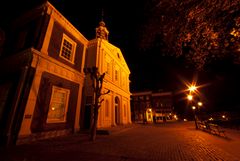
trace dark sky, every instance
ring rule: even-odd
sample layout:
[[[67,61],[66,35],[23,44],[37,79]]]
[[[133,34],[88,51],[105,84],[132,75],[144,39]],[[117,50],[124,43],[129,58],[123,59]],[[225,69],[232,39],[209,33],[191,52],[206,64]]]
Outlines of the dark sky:
[[[141,36],[145,22],[146,22],[150,11],[148,8],[147,0],[129,1],[131,0],[86,0],[82,1],[70,0],[48,0],[65,17],[89,40],[94,39],[95,37],[95,29],[102,18],[102,10],[103,12],[103,19],[109,31],[109,42],[120,48],[131,72],[130,78],[131,82],[130,86],[132,91],[138,91],[164,88],[168,91],[171,86],[169,78],[173,76],[168,74],[170,69],[165,66],[172,67],[159,53],[154,53],[153,51],[143,52],[140,48],[139,42],[141,41]],[[1,6],[1,18],[4,18],[5,13],[7,13],[11,7],[11,13],[7,17],[18,15],[19,10],[23,10],[37,4],[41,4],[44,0],[40,0],[34,1],[30,0],[13,0],[13,1],[9,1],[6,4]],[[14,1],[14,6],[11,4]],[[163,68],[160,70],[157,68]]]
[[[120,48],[127,63],[130,69],[131,73],[130,78],[131,82],[131,90],[145,90],[141,88],[149,84],[150,80],[147,75],[145,76],[149,71],[151,67],[145,62],[149,62],[141,59],[146,56],[139,52],[139,43],[140,39],[139,34],[141,30],[147,15],[146,6],[146,0],[131,1],[129,0],[83,0],[79,1],[73,0],[49,0],[50,3],[61,13],[89,40],[94,39],[95,37],[95,29],[103,17],[103,19],[109,31],[109,42],[116,46]],[[46,0],[13,0],[11,1],[7,1],[3,4],[0,5],[0,19],[3,20],[8,19],[17,15],[22,11],[42,3]],[[142,80],[144,81],[148,80],[147,84],[143,85]],[[141,74],[142,77],[139,77],[138,74]],[[103,10],[103,16],[101,15]],[[4,23],[2,20],[0,23]]]
[[[82,33],[88,40],[95,38],[95,29],[98,25],[102,18],[102,10],[103,12],[103,18],[110,33],[109,36],[109,42],[121,48],[127,60],[130,54],[125,50],[130,50],[135,48],[136,44],[137,32],[138,28],[142,22],[143,14],[143,5],[141,4],[141,0],[136,3],[130,2],[125,0],[121,1],[102,1],[90,0],[79,2],[72,0],[64,1],[54,0],[50,0],[51,3]],[[77,4],[81,2],[83,4]]]
[[[231,64],[226,62],[220,63],[207,72],[200,72],[197,74],[191,69],[193,68],[186,67],[184,60],[168,56],[163,56],[161,49],[154,49],[142,50],[139,43],[141,40],[141,34],[151,34],[152,31],[143,30],[143,28],[147,22],[152,9],[149,5],[148,0],[140,0],[136,1],[130,0],[83,0],[79,1],[75,0],[49,0],[55,7],[58,10],[89,40],[94,39],[95,37],[95,29],[102,17],[102,9],[104,14],[103,19],[109,31],[109,42],[120,48],[130,69],[131,73],[130,77],[131,83],[131,92],[147,90],[180,91],[186,88],[186,87],[182,81],[185,80],[190,83],[194,76],[198,74],[198,85],[207,84],[204,88],[200,89],[202,94],[210,106],[222,108],[240,108],[239,101],[238,102],[240,96],[239,92],[240,88],[239,81],[240,83],[239,65],[237,68]],[[35,3],[31,0],[15,0],[15,5],[12,7],[12,1],[8,1],[6,6],[1,5],[1,19],[3,19],[10,7],[13,14],[17,14],[17,11],[21,5],[20,10]],[[45,0],[39,0],[39,2]]]
[[[102,17],[102,9],[103,11],[103,19],[109,31],[109,42],[120,48],[130,69],[131,73],[130,78],[131,82],[130,86],[132,91],[156,90],[161,89],[168,91],[175,87],[171,85],[176,84],[175,72],[171,64],[173,63],[172,58],[162,57],[158,52],[153,50],[143,51],[140,46],[141,37],[142,31],[150,11],[146,0],[132,1],[127,0],[115,1],[96,1],[92,0],[84,1],[82,5],[76,4],[79,3],[72,0],[65,1],[51,0],[49,1],[76,27],[89,40],[95,38],[95,29]]]
[[[141,82],[144,76],[140,79],[137,75],[141,67],[141,60],[143,56],[139,51],[139,44],[138,46],[139,38],[139,33],[145,20],[146,15],[145,8],[145,4],[143,0],[135,1],[124,0],[118,1],[102,1],[90,0],[78,2],[79,1],[67,0],[63,1],[55,0],[50,0],[50,4],[51,3],[85,36],[88,40],[95,39],[95,29],[100,21],[102,17],[102,10],[103,12],[103,19],[109,31],[109,42],[116,46],[120,48],[129,67],[131,71],[131,75],[130,78],[132,82],[131,85],[131,89],[135,90],[143,90],[138,88],[137,82]],[[144,79],[146,79],[146,75]]]
[[[140,44],[142,31],[151,13],[151,8],[146,0],[133,1],[129,0],[113,1],[109,1],[105,0],[101,1],[88,0],[79,2],[80,1],[68,0],[50,0],[51,3],[89,40],[95,38],[95,29],[102,17],[102,9],[104,14],[103,18],[109,31],[109,42],[120,48],[131,71],[130,78],[131,82],[130,86],[132,91],[155,90],[169,91],[171,90],[179,92],[186,87],[182,81],[184,80],[191,82],[196,75],[198,75],[198,85],[206,85],[200,90],[206,102],[211,106],[222,108],[235,108],[240,104],[235,100],[238,100],[240,96],[238,92],[240,89],[238,82],[240,77],[235,74],[239,72],[239,66],[236,68],[226,62],[220,63],[207,72],[199,72],[196,74],[190,67],[186,67],[184,60],[174,58],[161,55],[159,49],[154,49],[142,50]],[[145,34],[151,34],[152,31],[148,31],[144,30]]]

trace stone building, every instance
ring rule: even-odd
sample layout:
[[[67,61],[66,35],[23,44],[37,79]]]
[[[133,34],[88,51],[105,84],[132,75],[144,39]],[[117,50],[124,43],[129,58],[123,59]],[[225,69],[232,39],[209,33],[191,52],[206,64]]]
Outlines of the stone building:
[[[167,92],[143,91],[141,92],[133,92],[131,98],[131,104],[132,120],[133,122],[154,123],[172,121],[177,120],[177,117],[174,110],[173,101],[173,93],[171,92]]]
[[[98,66],[101,72],[108,72],[104,81],[104,89],[110,89],[111,93],[105,96],[105,101],[103,102],[100,114],[98,127],[104,127],[113,125],[131,123],[130,113],[129,70],[120,49],[114,46],[108,42],[108,33],[105,27],[101,25],[101,31],[96,31],[97,36],[96,39],[89,41],[52,5],[48,2],[44,2],[43,4],[26,12],[13,21],[10,26],[0,33],[5,36],[4,43],[2,43],[0,53],[0,70],[1,74],[0,87],[0,135],[1,145],[19,144],[35,140],[58,136],[76,132],[80,130],[81,126],[87,126],[85,114],[89,114],[84,110],[91,102],[91,96],[92,88],[88,85],[90,80],[87,80],[83,71],[84,67],[93,66]]]
[[[108,127],[115,126],[121,124],[127,124],[131,123],[130,98],[130,91],[129,86],[130,82],[129,79],[130,71],[122,53],[120,49],[112,44],[108,40],[108,36],[109,32],[106,27],[104,22],[100,21],[99,25],[96,29],[96,38],[89,41],[88,47],[86,52],[86,56],[85,67],[98,67],[100,73],[106,73],[103,84],[103,91],[111,90],[109,94],[104,96],[104,100],[101,107],[99,112],[98,127]],[[84,93],[85,99],[83,103],[85,104],[82,109],[82,122],[81,124],[83,128],[89,128],[90,124],[91,112],[91,106],[93,99],[93,91],[88,89],[91,89],[91,80],[86,78],[85,85],[85,89]]]

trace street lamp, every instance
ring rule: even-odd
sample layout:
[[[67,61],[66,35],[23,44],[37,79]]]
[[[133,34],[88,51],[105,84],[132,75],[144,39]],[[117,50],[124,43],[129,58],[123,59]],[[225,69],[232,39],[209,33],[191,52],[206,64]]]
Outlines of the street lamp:
[[[192,85],[188,85],[188,89],[189,93],[188,92],[187,98],[190,104],[191,109],[192,108],[194,115],[194,120],[196,129],[198,129],[197,121],[197,117],[196,113],[198,109],[198,107],[202,105],[203,104],[199,102],[197,105],[198,106],[193,106],[194,101],[194,97],[193,94],[196,93],[197,89],[197,85],[196,87],[195,83],[190,84]]]
[[[196,129],[198,129],[197,121],[196,110],[196,106],[192,106],[192,109],[194,113],[194,120]]]
[[[199,115],[198,115],[202,106],[203,106],[203,104],[200,100],[197,104],[197,112],[196,110],[197,114],[197,120],[198,118]]]
[[[190,106],[192,109],[194,113],[194,122],[195,122],[195,127],[196,127],[196,129],[198,129],[198,126],[197,127],[196,106],[191,106],[192,105],[192,101],[193,101],[193,95],[191,95],[191,94],[187,95],[187,99],[188,99],[188,101],[190,102]],[[190,88],[189,88],[190,89]],[[191,91],[191,90],[190,91]]]
[[[198,106],[201,107],[203,105],[202,102],[198,102]]]
[[[188,86],[190,87],[188,88],[190,92],[190,93],[195,91],[197,88],[195,85],[190,85],[192,86]]]
[[[190,101],[192,101],[193,97],[190,93],[188,96],[187,94],[187,99]]]

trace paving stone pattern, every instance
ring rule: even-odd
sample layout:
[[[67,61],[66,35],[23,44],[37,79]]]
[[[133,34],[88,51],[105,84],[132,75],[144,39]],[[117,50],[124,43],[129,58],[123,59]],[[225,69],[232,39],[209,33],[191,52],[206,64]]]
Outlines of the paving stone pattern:
[[[149,125],[134,124],[130,126],[113,130],[109,135],[98,135],[95,142],[88,141],[88,136],[85,134],[77,134],[67,137],[61,137],[56,139],[52,139],[40,141],[31,144],[18,146],[8,150],[2,149],[0,153],[0,160],[3,161],[240,161],[240,159],[236,155],[232,154],[217,146],[211,142],[212,138],[217,137],[194,128],[194,123],[171,123],[167,124]],[[227,139],[225,144],[228,144]]]

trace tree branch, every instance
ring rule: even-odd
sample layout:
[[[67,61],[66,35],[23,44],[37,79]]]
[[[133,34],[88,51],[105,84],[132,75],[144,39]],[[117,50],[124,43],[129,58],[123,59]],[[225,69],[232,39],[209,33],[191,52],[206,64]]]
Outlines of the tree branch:
[[[103,93],[101,93],[101,95],[105,95],[111,92],[110,91],[109,89],[107,92]]]

